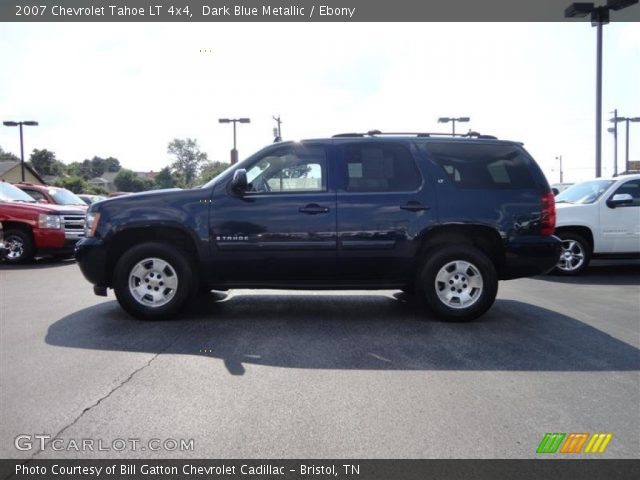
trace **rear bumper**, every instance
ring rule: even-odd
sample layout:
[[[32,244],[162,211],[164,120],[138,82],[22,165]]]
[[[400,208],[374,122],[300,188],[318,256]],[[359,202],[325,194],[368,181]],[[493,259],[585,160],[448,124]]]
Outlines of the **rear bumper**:
[[[505,265],[500,278],[504,280],[540,275],[548,272],[556,266],[561,252],[561,241],[555,236],[547,237],[536,237],[529,239],[525,237],[509,242],[505,248]]]
[[[81,271],[86,279],[95,286],[102,287],[106,287],[110,286],[110,282],[107,265],[107,249],[101,240],[94,238],[82,238],[75,246],[74,254]]]

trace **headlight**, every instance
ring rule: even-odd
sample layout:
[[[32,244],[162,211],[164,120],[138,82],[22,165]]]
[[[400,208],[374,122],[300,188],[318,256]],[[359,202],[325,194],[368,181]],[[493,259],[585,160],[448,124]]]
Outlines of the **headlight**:
[[[93,212],[89,212],[86,216],[85,221],[85,237],[94,237],[96,229],[98,225],[100,217],[100,213]]]
[[[39,214],[38,219],[38,227],[42,229],[60,229],[62,226],[60,215]]]

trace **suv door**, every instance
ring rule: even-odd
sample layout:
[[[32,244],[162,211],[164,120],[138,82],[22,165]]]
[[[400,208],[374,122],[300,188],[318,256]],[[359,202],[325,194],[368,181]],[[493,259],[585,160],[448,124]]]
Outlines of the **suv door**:
[[[600,200],[600,220],[601,250],[597,253],[640,253],[640,179],[633,179],[625,182],[615,189],[613,193]],[[630,194],[633,200],[630,204],[620,205],[613,208],[607,203],[615,194]]]
[[[212,249],[212,279],[237,283],[263,281],[293,284],[300,282],[323,282],[334,278],[336,261],[336,196],[329,184],[330,164],[326,149],[323,145],[293,144],[273,147],[246,165],[248,188],[243,194],[233,193],[227,184],[214,193],[209,223]]]
[[[418,242],[415,238],[431,220],[435,210],[433,192],[427,187],[408,143],[378,140],[380,141],[344,143],[339,146],[339,176],[340,186],[337,193],[338,211],[338,272],[342,281],[358,283],[395,283],[405,281],[415,272],[413,268]]]

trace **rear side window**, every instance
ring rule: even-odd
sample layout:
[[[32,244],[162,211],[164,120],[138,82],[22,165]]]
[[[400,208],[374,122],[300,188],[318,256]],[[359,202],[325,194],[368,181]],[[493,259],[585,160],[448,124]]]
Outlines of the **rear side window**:
[[[439,142],[428,144],[426,148],[432,155],[437,164],[441,167],[451,181],[460,188],[470,188],[493,189],[497,188],[512,189],[532,188],[537,185],[536,181],[531,172],[532,163],[523,150],[516,145],[487,145]]]
[[[422,182],[420,173],[409,150],[401,144],[377,142],[375,143],[362,143],[343,146],[343,152],[346,168],[347,185],[346,190],[350,192],[388,192],[411,191],[418,189]]]

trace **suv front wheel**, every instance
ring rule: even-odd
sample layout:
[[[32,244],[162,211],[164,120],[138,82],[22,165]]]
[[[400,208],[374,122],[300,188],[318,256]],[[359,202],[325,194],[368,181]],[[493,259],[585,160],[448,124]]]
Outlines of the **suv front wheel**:
[[[448,321],[467,321],[475,319],[485,313],[493,304],[497,293],[498,281],[495,267],[489,258],[481,251],[471,246],[459,245],[444,248],[438,251],[432,251],[426,260],[420,275],[419,282],[429,307],[438,317]]]
[[[150,242],[138,245],[125,252],[117,263],[114,274],[114,290],[118,301],[125,311],[137,318],[148,320],[157,320],[170,318],[179,312],[189,297],[197,287],[191,265],[187,255],[181,250],[163,243]]]

